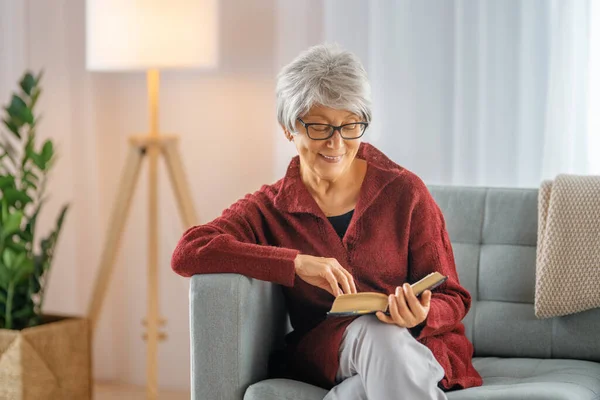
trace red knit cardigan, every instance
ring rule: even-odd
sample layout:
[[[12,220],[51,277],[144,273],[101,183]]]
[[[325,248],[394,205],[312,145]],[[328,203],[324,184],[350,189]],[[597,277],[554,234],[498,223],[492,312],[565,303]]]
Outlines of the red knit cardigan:
[[[334,258],[354,276],[358,291],[373,291],[389,294],[405,282],[412,283],[436,270],[450,278],[443,285],[434,290],[429,313],[423,328],[411,330],[416,339],[429,348],[445,371],[441,386],[445,389],[456,389],[482,385],[482,379],[472,365],[473,346],[465,335],[462,320],[472,304],[470,294],[459,283],[452,250],[443,215],[422,180],[413,173],[397,165],[372,145],[362,142],[356,157],[366,160],[368,166],[354,214],[343,240],[339,237],[301,180],[298,155],[293,158],[284,178],[271,185],[265,185],[256,193],[247,195],[224,211],[221,216],[209,223],[191,228],[184,233],[172,255],[172,269],[181,276],[210,273],[236,273],[282,285],[294,331],[288,347],[291,376],[328,389],[334,385],[339,363],[338,354],[344,330],[357,317],[325,318],[334,298],[327,292],[306,283],[296,276],[293,261],[298,253]]]

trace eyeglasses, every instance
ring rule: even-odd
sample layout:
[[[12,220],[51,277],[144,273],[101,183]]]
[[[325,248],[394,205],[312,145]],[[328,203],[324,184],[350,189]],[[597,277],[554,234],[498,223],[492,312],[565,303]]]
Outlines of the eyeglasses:
[[[305,128],[308,137],[313,140],[326,140],[332,137],[337,129],[340,133],[341,137],[346,140],[352,140],[360,138],[364,133],[368,125],[368,122],[357,122],[345,124],[340,126],[336,126],[328,124],[318,123],[306,123],[299,118],[297,119]]]

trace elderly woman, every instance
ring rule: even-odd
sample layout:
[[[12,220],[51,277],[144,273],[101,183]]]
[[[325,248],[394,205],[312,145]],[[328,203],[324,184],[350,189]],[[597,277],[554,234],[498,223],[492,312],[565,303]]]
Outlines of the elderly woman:
[[[321,45],[308,50],[282,69],[277,82],[277,116],[286,138],[294,144],[299,154],[291,160],[284,178],[240,199],[212,222],[185,231],[173,254],[172,269],[182,276],[209,273],[236,273],[282,285],[288,306],[293,330],[286,339],[286,376],[331,389],[325,399],[446,399],[444,391],[481,385],[481,378],[472,365],[472,345],[466,337],[461,321],[470,307],[471,295],[460,285],[443,215],[422,180],[413,173],[393,162],[373,146],[361,141],[371,120],[370,88],[364,68],[353,54],[333,46]],[[335,297],[343,293],[353,293],[369,291],[389,294],[389,316],[383,313],[350,317],[325,317]],[[435,270],[449,278],[443,285],[416,298],[409,285]]]

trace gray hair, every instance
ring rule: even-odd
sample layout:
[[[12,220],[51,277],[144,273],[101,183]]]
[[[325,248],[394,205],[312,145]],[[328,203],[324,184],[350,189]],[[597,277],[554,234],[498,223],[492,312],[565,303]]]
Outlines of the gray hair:
[[[362,117],[366,122],[370,122],[372,117],[370,85],[364,68],[357,56],[348,51],[342,50],[339,46],[330,44],[321,44],[310,48],[302,53],[289,64],[284,67],[279,74],[276,89],[276,101],[277,117],[280,124],[292,134],[295,130],[296,119],[307,112],[313,105],[320,105],[336,109],[348,110]]]

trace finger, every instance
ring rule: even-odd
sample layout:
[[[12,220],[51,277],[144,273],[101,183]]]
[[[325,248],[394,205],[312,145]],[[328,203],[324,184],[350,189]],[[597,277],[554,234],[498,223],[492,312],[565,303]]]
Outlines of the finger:
[[[406,321],[403,319],[398,310],[397,301],[397,297],[393,295],[389,295],[389,309],[391,316],[393,320],[397,325],[402,327],[406,327]]]
[[[429,290],[425,290],[427,291],[424,291],[421,297],[421,304],[426,310],[428,312],[430,307],[430,303],[432,295],[432,292]]]
[[[347,293],[351,293],[350,285],[348,279],[348,278],[343,272],[341,267],[337,267],[333,266],[332,270],[336,276],[336,278],[338,282],[342,288],[344,293],[349,294]]]
[[[348,293],[357,293],[356,287],[355,284],[354,279],[350,273],[343,267],[339,263],[336,259],[332,259],[333,262],[335,262],[335,265],[344,275],[345,276],[349,286],[347,291],[345,292]]]
[[[338,283],[332,271],[330,270],[325,273],[325,277],[326,279],[329,283],[332,289],[332,294],[336,297],[340,295],[340,288],[338,287]]]
[[[409,284],[403,284],[404,296],[407,304],[411,312],[416,318],[418,320],[423,320],[425,311],[422,305],[418,298],[416,297],[412,288]]]
[[[379,310],[376,314],[377,318],[382,322],[389,324],[395,324],[394,320],[382,312],[380,311]]]
[[[343,268],[341,268],[342,273],[346,276],[349,284],[350,293],[357,293],[357,290],[355,282],[353,276],[348,271]]]
[[[407,324],[414,323],[416,319],[414,314],[410,309],[406,302],[405,295],[402,287],[396,287],[396,297],[397,301],[398,311],[400,315]]]
[[[343,268],[342,267],[342,272],[348,277],[351,293],[357,293],[357,288],[353,277],[350,273],[350,272]]]
[[[406,303],[406,300],[404,296],[404,292],[401,287],[396,287],[396,304],[398,307],[398,312],[404,321],[407,328],[411,326],[416,325],[415,320],[416,320],[415,316],[410,309]]]

